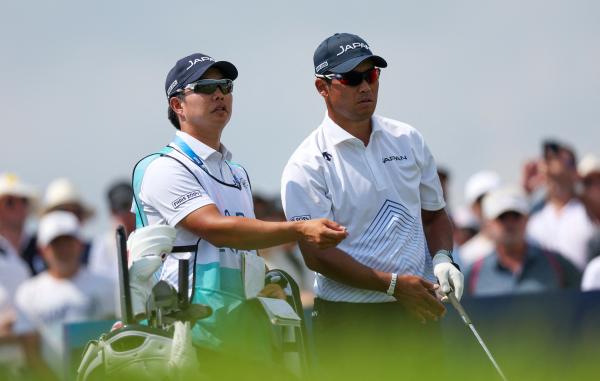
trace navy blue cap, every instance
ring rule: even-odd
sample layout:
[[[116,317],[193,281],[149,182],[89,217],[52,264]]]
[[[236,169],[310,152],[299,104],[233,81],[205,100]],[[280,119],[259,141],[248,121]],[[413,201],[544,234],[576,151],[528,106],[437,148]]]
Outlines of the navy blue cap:
[[[371,59],[375,66],[383,68],[387,67],[387,62],[382,58],[373,54],[369,46],[363,39],[356,35],[345,33],[337,33],[326,39],[319,45],[315,51],[313,59],[315,67],[315,74],[333,73],[342,74],[350,71],[367,59]]]
[[[209,68],[214,67],[219,69],[222,73],[224,77],[233,80],[237,79],[238,72],[235,66],[229,62],[225,61],[216,61],[211,57],[201,53],[195,53],[178,60],[174,66],[167,75],[165,85],[165,91],[168,99],[177,91],[186,87],[185,86],[198,80]]]

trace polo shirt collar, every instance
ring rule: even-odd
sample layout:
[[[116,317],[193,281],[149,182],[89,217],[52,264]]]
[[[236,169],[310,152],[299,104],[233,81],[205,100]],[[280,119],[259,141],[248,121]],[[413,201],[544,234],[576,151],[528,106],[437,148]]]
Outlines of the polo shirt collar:
[[[327,112],[321,125],[326,135],[333,145],[337,145],[343,142],[352,140],[361,141],[338,125],[329,117]],[[371,119],[372,130],[371,137],[377,132],[381,132],[382,128],[376,120],[378,119],[372,116]]]
[[[188,134],[180,130],[175,133],[185,142],[185,143],[189,145],[192,150],[204,161],[214,158],[219,159],[223,158],[228,161],[231,160],[232,155],[230,151],[221,143],[219,152]]]
[[[536,247],[531,245],[527,242],[527,247],[525,257],[519,270],[518,275],[520,275],[524,272],[525,268],[529,266],[538,259],[539,255],[540,255],[539,251]],[[511,271],[500,263],[497,252],[495,250],[492,254],[494,259],[493,258],[496,268],[496,269],[510,273]]]

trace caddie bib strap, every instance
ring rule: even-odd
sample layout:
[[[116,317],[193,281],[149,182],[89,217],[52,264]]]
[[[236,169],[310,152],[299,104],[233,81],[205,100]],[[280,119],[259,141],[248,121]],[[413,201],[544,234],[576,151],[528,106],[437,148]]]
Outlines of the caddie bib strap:
[[[229,169],[234,180],[233,184],[228,183],[217,178],[211,174],[203,160],[198,156],[184,140],[180,137],[176,135],[174,139],[171,144],[175,146],[182,154],[188,158],[208,175],[214,180],[218,182],[223,185],[237,188],[239,191],[242,188],[240,179],[234,172],[227,160],[225,162]]]

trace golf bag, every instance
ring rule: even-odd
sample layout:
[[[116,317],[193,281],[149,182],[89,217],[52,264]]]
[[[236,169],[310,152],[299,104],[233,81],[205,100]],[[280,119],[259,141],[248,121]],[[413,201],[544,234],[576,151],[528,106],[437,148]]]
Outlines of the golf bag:
[[[205,379],[195,360],[195,350],[192,346],[189,331],[197,321],[211,315],[212,311],[209,306],[190,303],[188,293],[188,280],[189,260],[179,260],[179,269],[178,292],[168,282],[160,281],[155,284],[146,304],[146,324],[141,324],[133,317],[126,244],[126,234],[123,227],[119,227],[116,232],[119,257],[120,301],[121,305],[123,327],[104,334],[97,340],[90,341],[85,348],[78,371],[77,381],[113,379],[138,380],[165,380],[180,379],[187,374],[193,374],[195,379]],[[272,337],[273,359],[290,373],[298,377],[306,376],[309,368],[305,340],[305,322],[298,318],[300,324],[278,324],[272,320]],[[281,270],[272,270],[267,272],[265,282],[279,284],[287,295],[287,301],[299,317],[303,313],[297,284],[290,275]]]

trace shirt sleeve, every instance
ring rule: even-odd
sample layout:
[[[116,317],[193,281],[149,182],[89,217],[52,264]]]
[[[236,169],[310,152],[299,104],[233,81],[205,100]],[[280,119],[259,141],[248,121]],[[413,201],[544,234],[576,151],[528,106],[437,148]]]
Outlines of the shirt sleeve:
[[[443,209],[446,204],[443,197],[443,193],[434,158],[424,140],[422,136],[418,131],[414,130],[413,137],[416,161],[421,171],[421,180],[419,188],[422,209],[432,211]]]
[[[587,266],[584,272],[582,279],[581,287],[582,291],[600,290],[600,256],[591,261]]]
[[[331,200],[327,196],[327,188],[323,177],[316,168],[310,167],[308,163],[301,165],[291,161],[285,168],[282,177],[281,190],[282,204],[287,220],[292,221],[296,221],[323,218],[333,219],[332,206]]]
[[[29,298],[27,294],[27,291],[22,285],[17,291],[15,298],[15,305],[16,317],[15,322],[13,326],[13,332],[17,335],[22,335],[30,333],[35,331],[35,325],[28,316],[27,310],[28,310],[27,302]]]
[[[156,160],[149,165],[143,177],[140,194],[140,199],[147,213],[159,213],[170,226],[175,226],[184,218],[193,211],[214,202],[209,196],[204,188],[186,167],[174,160],[164,157]]]

